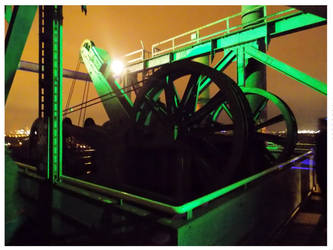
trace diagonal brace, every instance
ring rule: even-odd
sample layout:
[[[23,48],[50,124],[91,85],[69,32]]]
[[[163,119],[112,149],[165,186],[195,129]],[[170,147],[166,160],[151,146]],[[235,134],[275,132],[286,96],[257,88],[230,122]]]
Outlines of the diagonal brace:
[[[5,19],[9,25],[12,15],[12,6],[8,5],[6,5],[5,8]]]
[[[253,47],[249,46],[250,47],[245,47],[245,53],[251,56],[260,62],[266,65],[271,67],[276,70],[279,71],[284,74],[313,89],[322,94],[327,95],[327,86],[325,83],[318,80],[292,67],[264,53]]]
[[[35,6],[15,6],[12,15],[10,19],[10,23],[6,34],[5,43],[5,99],[6,101],[17,69],[19,64],[20,60],[27,38],[35,15],[37,7]]]
[[[215,70],[219,71],[223,71],[233,60],[236,56],[234,50],[229,50],[226,54],[214,67]],[[201,93],[208,85],[211,81],[211,79],[206,77],[202,79],[201,79],[199,83],[199,93]]]

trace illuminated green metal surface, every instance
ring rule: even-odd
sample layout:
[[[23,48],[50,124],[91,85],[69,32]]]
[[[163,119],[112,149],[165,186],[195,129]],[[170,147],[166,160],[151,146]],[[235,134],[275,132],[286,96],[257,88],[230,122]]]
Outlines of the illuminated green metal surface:
[[[252,27],[228,33],[224,33],[221,35],[178,50],[151,58],[139,63],[129,66],[130,72],[142,71],[144,63],[146,69],[163,65],[172,62],[205,55],[213,54],[216,52],[234,47],[260,39],[264,39],[267,44],[268,38],[272,38],[306,29],[312,28],[312,27],[326,24],[326,19],[309,13],[298,12],[289,14],[293,9],[289,9],[269,16],[270,20]]]
[[[107,52],[101,49],[94,46],[93,41],[85,40],[81,46],[80,53],[89,74],[93,82],[97,92],[99,96],[102,96],[101,99],[106,112],[110,120],[114,124],[120,124],[125,121],[129,120],[129,113],[133,105],[132,102],[116,80],[112,75],[110,71],[111,58]],[[108,98],[110,93],[116,93],[117,98]]]
[[[52,96],[52,114],[50,118],[51,124],[51,138],[49,147],[51,147],[51,156],[52,182],[54,183],[58,182],[61,175],[62,170],[62,68],[62,26],[62,6],[55,6],[53,10],[54,14],[52,26],[52,34],[53,64],[52,62],[53,67],[52,74],[53,80],[52,89],[53,87]]]
[[[6,101],[16,72],[18,67],[21,56],[34,18],[37,7],[35,6],[15,6],[12,15],[10,19],[10,23],[6,34],[5,43],[5,99]]]
[[[270,34],[271,37],[275,37],[287,34],[293,32],[295,32],[306,29],[310,27],[314,27],[320,25],[326,24],[327,20],[325,18],[309,13],[300,13],[298,14],[292,15],[291,17],[287,18],[282,18],[278,21],[271,24],[267,27],[272,31]]]
[[[244,48],[245,47],[241,46],[237,49],[237,82],[239,86],[245,86],[245,61]]]
[[[12,6],[10,6],[6,5],[5,8],[5,18],[8,24],[9,22],[10,24],[10,22],[12,15]]]
[[[228,50],[230,51],[225,51],[225,55],[224,56],[214,67],[217,71],[222,71],[232,62],[236,55],[235,56],[234,50]],[[209,78],[202,78],[199,84],[199,93],[210,83],[211,79]]]
[[[260,62],[269,66],[279,71],[293,79],[294,79],[307,86],[313,89],[322,94],[327,95],[327,85],[324,83],[298,70],[272,57],[262,52],[257,49],[250,46],[245,48],[245,53],[246,53],[254,58]]]

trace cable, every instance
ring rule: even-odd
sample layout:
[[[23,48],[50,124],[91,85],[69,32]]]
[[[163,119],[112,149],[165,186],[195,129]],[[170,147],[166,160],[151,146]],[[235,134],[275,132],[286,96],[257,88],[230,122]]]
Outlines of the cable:
[[[74,91],[76,80],[77,79],[73,79],[69,93],[66,103],[65,109],[68,109],[72,96],[72,95]],[[76,66],[75,72],[78,72],[80,65],[80,59],[79,57],[78,62]]]
[[[85,108],[90,107],[94,105],[98,104],[104,101],[117,97],[115,93],[111,92],[109,93],[99,97],[94,98],[84,103],[79,104],[71,107],[65,110],[63,110],[65,116],[66,115],[75,112],[80,111],[80,109],[83,109],[82,105],[86,105]],[[94,103],[88,105],[88,103],[92,102],[93,101],[98,100],[96,99],[100,99],[100,100]],[[128,91],[124,91],[124,93],[129,93],[134,91],[132,90],[126,90]],[[101,98],[109,96],[111,97],[105,98],[102,101]],[[136,89],[140,89],[143,87],[139,86],[141,87],[137,87]],[[76,108],[78,109],[75,109]]]
[[[87,83],[86,81],[84,88],[82,99],[82,103],[84,103],[85,99],[86,92],[87,88]],[[83,109],[84,109],[84,104],[83,106],[80,110],[78,121],[78,127],[80,125],[81,117]]]
[[[84,102],[87,102],[89,93],[89,89],[90,85],[86,80],[87,87],[86,98],[85,96]],[[85,120],[87,108],[85,107],[88,105],[85,105],[83,116],[83,123]]]

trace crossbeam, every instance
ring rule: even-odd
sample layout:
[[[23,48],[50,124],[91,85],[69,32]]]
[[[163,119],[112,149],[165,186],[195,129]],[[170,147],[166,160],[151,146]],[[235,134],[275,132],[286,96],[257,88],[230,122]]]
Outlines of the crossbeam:
[[[74,79],[78,80],[87,81],[91,82],[92,81],[89,75],[89,74],[77,71],[67,70],[69,69],[63,69],[63,77],[66,78]],[[38,73],[39,71],[39,64],[37,63],[26,61],[21,60],[19,64],[18,70],[28,71],[31,72]]]
[[[192,59],[196,57],[212,54],[223,50],[241,45],[264,38],[273,38],[307,29],[317,26],[324,25],[328,22],[325,18],[309,13],[297,12],[271,20],[255,26],[244,29],[241,29],[231,33],[226,33],[211,39],[167,53],[158,55],[149,59],[145,59],[144,61],[129,65],[127,67],[127,72],[137,72],[147,69],[157,67],[176,61],[188,59]]]
[[[245,48],[245,53],[246,53],[260,62],[268,66],[269,66],[278,71],[281,72],[291,78],[296,80],[301,83],[313,89],[322,94],[327,95],[327,85],[324,83],[298,70],[268,55],[253,47],[249,46]]]
[[[37,8],[36,6],[15,6],[12,14],[7,14],[10,13],[8,8],[6,8],[7,15],[6,17],[10,22],[6,35],[5,42],[5,100],[7,100],[8,95],[19,63],[27,38],[35,15]]]

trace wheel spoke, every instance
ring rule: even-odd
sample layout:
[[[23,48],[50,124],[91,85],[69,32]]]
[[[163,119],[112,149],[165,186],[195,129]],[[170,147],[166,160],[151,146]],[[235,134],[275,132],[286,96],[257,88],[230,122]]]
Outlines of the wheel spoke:
[[[227,115],[230,119],[230,120],[234,120],[232,119],[232,115],[227,105],[225,104],[227,103],[223,103],[217,110],[212,112],[211,114],[213,121],[217,121],[216,120],[220,114],[224,111],[225,111]]]
[[[262,100],[260,104],[257,108],[253,114],[253,118],[255,122],[259,117],[261,113],[264,109],[268,101],[269,100],[265,98],[265,99]]]
[[[200,109],[196,112],[194,114],[188,121],[187,119],[186,125],[190,124],[203,119],[205,116],[209,115],[212,111],[217,109],[225,100],[223,94],[220,90],[215,96],[210,99],[206,105],[205,105]]]
[[[171,77],[167,77],[165,80],[165,86],[164,84],[166,102],[167,106],[167,112],[170,114],[175,114],[176,110],[178,109],[179,103],[179,97],[172,80]]]
[[[265,141],[274,142],[274,143],[279,145],[283,145],[287,142],[286,138],[281,137],[276,135],[261,133],[256,133],[256,135],[260,140]]]
[[[267,127],[280,122],[285,120],[284,119],[284,118],[282,114],[281,114],[279,115],[278,115],[264,122],[257,125],[256,128],[257,130],[262,128]]]
[[[264,148],[264,152],[267,157],[268,155],[268,157],[271,162],[272,163],[276,161],[276,159],[272,153],[265,147]]]
[[[154,101],[149,98],[150,97],[145,96],[145,103],[149,105],[150,107],[149,111],[152,111],[158,118],[160,120],[164,122],[168,122],[168,119],[166,110],[164,104],[159,101]],[[145,114],[141,113],[140,118],[137,122],[140,123],[142,123],[142,119],[146,117],[150,113]]]
[[[182,98],[179,108],[183,112],[189,113],[193,113],[195,110],[197,101],[198,91],[198,80],[200,75],[198,74],[192,74],[187,85]]]

